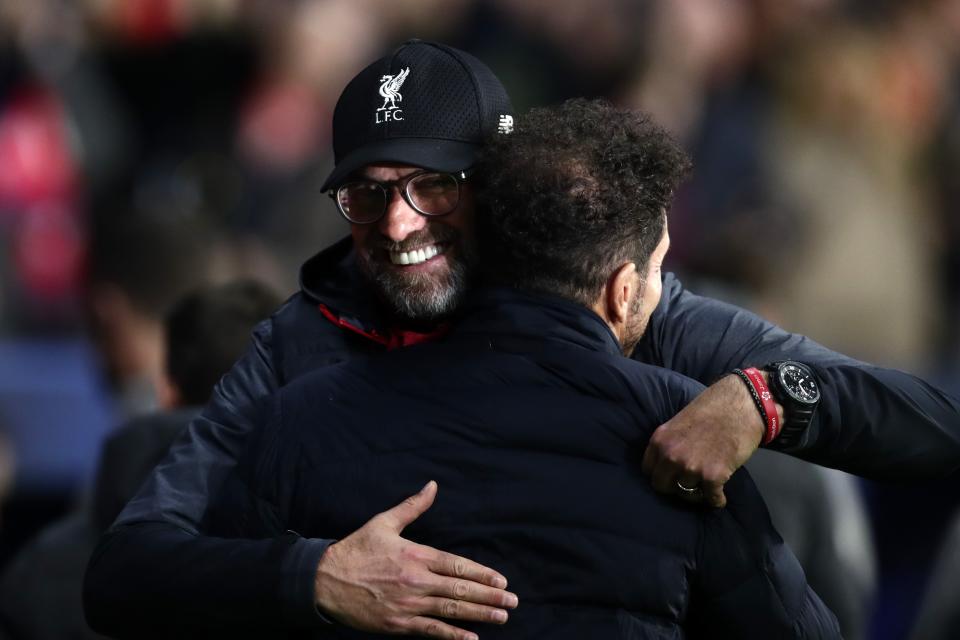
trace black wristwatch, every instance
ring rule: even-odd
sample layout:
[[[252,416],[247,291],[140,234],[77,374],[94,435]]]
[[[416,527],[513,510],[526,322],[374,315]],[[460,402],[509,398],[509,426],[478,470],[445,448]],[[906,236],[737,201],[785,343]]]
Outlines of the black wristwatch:
[[[821,397],[820,386],[815,374],[807,365],[794,361],[779,361],[765,366],[764,370],[770,373],[769,387],[775,400],[783,406],[784,412],[783,428],[774,442],[776,447],[789,447],[797,444],[811,422]]]

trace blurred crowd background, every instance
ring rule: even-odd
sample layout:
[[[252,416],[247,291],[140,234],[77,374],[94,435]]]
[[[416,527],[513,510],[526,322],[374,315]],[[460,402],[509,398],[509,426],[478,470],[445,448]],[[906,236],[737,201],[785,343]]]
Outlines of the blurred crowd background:
[[[673,248],[668,265],[695,291],[735,302],[851,356],[917,372],[956,394],[960,388],[960,0],[0,0],[0,492],[5,499],[0,526],[0,568],[46,523],[68,511],[90,485],[103,438],[119,423],[155,408],[164,395],[162,318],[184,293],[206,283],[251,276],[284,297],[296,290],[298,264],[348,231],[319,185],[331,166],[331,113],[341,88],[366,64],[408,37],[436,39],[464,49],[488,63],[509,89],[518,111],[576,96],[600,96],[653,113],[691,152],[696,169],[677,197],[670,221]],[[862,636],[877,639],[908,637],[936,567],[940,545],[960,503],[955,482],[908,487],[861,482],[855,487],[867,510],[877,571]]]

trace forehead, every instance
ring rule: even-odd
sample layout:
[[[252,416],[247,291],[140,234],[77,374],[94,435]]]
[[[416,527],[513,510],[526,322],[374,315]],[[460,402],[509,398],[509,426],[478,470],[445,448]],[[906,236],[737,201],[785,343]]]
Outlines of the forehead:
[[[396,163],[383,163],[377,164],[365,165],[355,172],[355,176],[376,180],[392,180],[403,177],[412,173],[423,170],[422,167]]]

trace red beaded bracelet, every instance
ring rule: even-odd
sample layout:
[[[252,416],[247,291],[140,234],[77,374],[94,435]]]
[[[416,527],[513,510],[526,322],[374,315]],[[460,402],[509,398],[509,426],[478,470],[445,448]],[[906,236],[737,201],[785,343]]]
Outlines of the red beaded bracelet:
[[[753,367],[745,369],[736,369],[732,371],[746,383],[765,423],[765,432],[761,444],[766,445],[773,441],[779,434],[782,428],[773,397],[761,372]]]

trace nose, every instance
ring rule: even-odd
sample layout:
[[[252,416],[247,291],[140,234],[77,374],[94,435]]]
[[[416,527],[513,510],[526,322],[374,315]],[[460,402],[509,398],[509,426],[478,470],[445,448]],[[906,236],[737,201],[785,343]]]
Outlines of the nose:
[[[409,205],[396,188],[391,188],[390,197],[385,214],[378,224],[380,232],[388,238],[396,242],[402,241],[413,232],[423,229],[427,223],[426,219]]]

